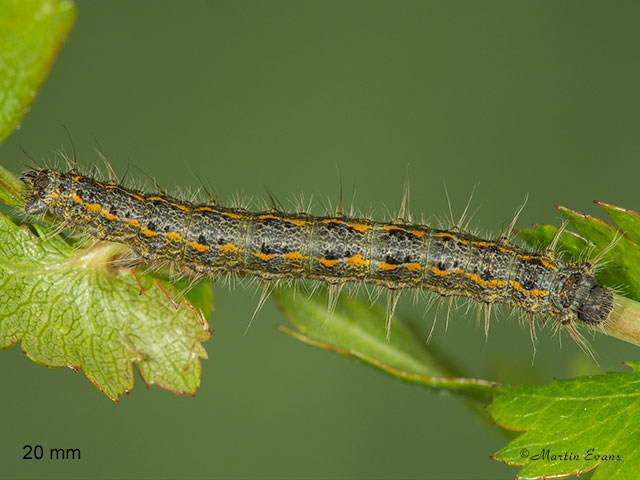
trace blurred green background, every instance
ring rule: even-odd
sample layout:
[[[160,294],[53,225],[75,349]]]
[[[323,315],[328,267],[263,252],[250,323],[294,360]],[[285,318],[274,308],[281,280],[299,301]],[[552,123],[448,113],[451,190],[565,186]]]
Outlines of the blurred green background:
[[[264,184],[284,201],[313,194],[316,214],[337,198],[339,176],[347,198],[356,187],[356,206],[376,219],[388,219],[399,206],[405,179],[410,179],[412,213],[435,225],[447,216],[446,183],[455,213],[460,214],[474,186],[478,185],[472,204],[475,231],[495,234],[505,227],[528,192],[529,200],[517,226],[560,221],[554,203],[599,215],[595,199],[639,210],[640,111],[639,4],[635,2],[420,2],[340,1],[305,2],[219,1],[79,2],[76,26],[20,128],[0,148],[0,162],[13,171],[23,170],[28,162],[19,144],[35,158],[53,158],[56,148],[70,149],[62,122],[73,134],[81,166],[102,165],[93,148],[97,137],[115,170],[140,183],[150,174],[171,192],[190,190],[209,183],[220,197],[265,198]],[[456,397],[401,382],[355,362],[304,345],[276,331],[275,326],[286,321],[269,302],[245,337],[243,332],[258,300],[254,286],[214,284],[216,307],[210,321],[215,333],[208,343],[201,388],[195,398],[177,396],[153,387],[147,390],[139,379],[130,396],[115,406],[83,376],[66,369],[50,371],[24,358],[18,346],[0,353],[0,403],[4,434],[0,436],[0,476],[11,478],[466,478],[512,478],[517,470],[488,459],[508,438],[489,428]],[[600,364],[592,363],[567,336],[557,337],[549,327],[541,331],[534,363],[529,335],[507,308],[496,313],[487,342],[474,313],[454,312],[447,333],[441,319],[431,345],[460,367],[460,374],[516,383],[540,382],[567,376],[623,369],[620,362],[638,358],[637,348],[601,335],[591,339]],[[80,462],[22,461],[24,444],[82,449]],[[426,337],[436,311],[405,299],[398,311]]]

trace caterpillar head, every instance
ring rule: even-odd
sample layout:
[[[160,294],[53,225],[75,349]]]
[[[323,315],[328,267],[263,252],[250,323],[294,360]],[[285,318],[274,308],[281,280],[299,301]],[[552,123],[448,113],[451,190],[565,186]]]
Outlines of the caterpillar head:
[[[576,318],[580,321],[590,325],[598,325],[604,323],[607,319],[614,305],[612,292],[605,287],[599,284],[595,276],[581,268],[577,267],[575,272],[570,274],[565,280],[559,294],[563,310],[568,311],[569,315],[565,317],[569,322],[571,318]]]
[[[59,173],[53,170],[44,169],[42,170],[28,171],[21,176],[22,181],[29,185],[31,192],[25,206],[25,212],[29,214],[40,214],[49,210],[52,206],[56,195],[58,195]]]
[[[590,324],[599,324],[605,321],[608,317],[613,307],[613,296],[610,290],[598,284],[592,286],[586,298],[578,311],[578,318],[584,322]]]

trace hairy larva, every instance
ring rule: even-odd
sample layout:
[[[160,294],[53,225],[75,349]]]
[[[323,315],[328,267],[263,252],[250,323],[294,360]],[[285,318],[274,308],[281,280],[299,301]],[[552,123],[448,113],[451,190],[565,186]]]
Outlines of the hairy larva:
[[[84,232],[98,239],[127,244],[141,260],[155,262],[172,262],[198,276],[230,274],[254,277],[269,281],[285,278],[319,280],[328,284],[330,289],[338,289],[346,282],[364,282],[384,287],[398,294],[404,289],[424,289],[445,296],[464,296],[486,305],[505,304],[521,309],[532,318],[534,314],[550,316],[564,326],[576,337],[575,324],[598,326],[606,321],[613,307],[613,296],[610,290],[599,284],[589,263],[570,263],[557,258],[551,249],[541,252],[526,251],[511,244],[506,234],[495,241],[480,239],[457,228],[442,230],[398,220],[389,224],[338,215],[320,217],[302,213],[287,213],[276,210],[254,213],[238,208],[227,208],[211,203],[197,205],[157,193],[150,194],[127,188],[112,182],[103,183],[73,171],[65,172],[49,169],[27,171],[22,178],[32,189],[24,210],[29,214],[50,213],[69,228]]]

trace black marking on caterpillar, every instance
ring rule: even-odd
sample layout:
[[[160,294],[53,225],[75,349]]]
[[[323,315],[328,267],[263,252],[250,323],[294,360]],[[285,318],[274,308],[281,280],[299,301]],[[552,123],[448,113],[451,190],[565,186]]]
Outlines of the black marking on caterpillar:
[[[339,215],[320,217],[302,213],[286,213],[276,210],[254,213],[238,208],[228,208],[212,204],[194,204],[178,200],[164,194],[148,194],[112,183],[103,183],[77,173],[42,169],[27,172],[21,177],[32,189],[24,210],[29,214],[50,213],[66,226],[100,239],[128,244],[136,255],[145,261],[173,262],[197,276],[229,274],[257,277],[268,282],[284,278],[322,280],[330,286],[330,300],[345,282],[364,282],[388,288],[392,293],[390,320],[397,298],[396,293],[408,288],[432,291],[446,297],[457,295],[473,299],[486,305],[487,319],[491,304],[505,304],[522,309],[532,319],[534,314],[549,316],[561,323],[582,344],[573,324],[603,325],[613,308],[613,296],[610,290],[599,284],[589,263],[568,263],[556,257],[552,247],[543,252],[526,251],[510,244],[507,235],[496,241],[484,240],[458,229],[440,230],[399,220],[390,224]]]

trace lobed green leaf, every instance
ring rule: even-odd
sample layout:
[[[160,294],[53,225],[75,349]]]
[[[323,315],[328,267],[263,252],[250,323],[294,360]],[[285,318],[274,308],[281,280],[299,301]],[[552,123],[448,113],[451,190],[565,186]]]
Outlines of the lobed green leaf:
[[[127,251],[125,246],[107,242],[79,245],[71,243],[44,225],[19,226],[2,213],[0,220],[0,348],[7,348],[21,340],[23,350],[30,359],[49,367],[69,367],[75,370],[82,369],[95,385],[114,401],[133,388],[133,363],[147,385],[156,384],[172,392],[193,394],[200,383],[200,358],[207,358],[201,343],[211,337],[205,314],[212,310],[213,298],[207,280],[192,285],[185,278],[174,284],[158,275],[118,268],[117,258]],[[3,170],[0,174],[0,186],[20,182]]]
[[[593,479],[623,480],[635,478],[640,470],[640,431],[637,426],[640,415],[640,361],[628,363],[633,372],[619,372],[559,381],[546,385],[496,386],[494,393],[494,400],[486,409],[497,424],[507,429],[525,432],[495,454],[494,458],[511,465],[522,466],[517,478],[529,479],[558,478],[579,474],[597,467]]]
[[[624,233],[629,239],[637,245],[640,245],[640,215],[635,211],[597,201],[595,203],[602,207],[606,211],[616,224]]]

